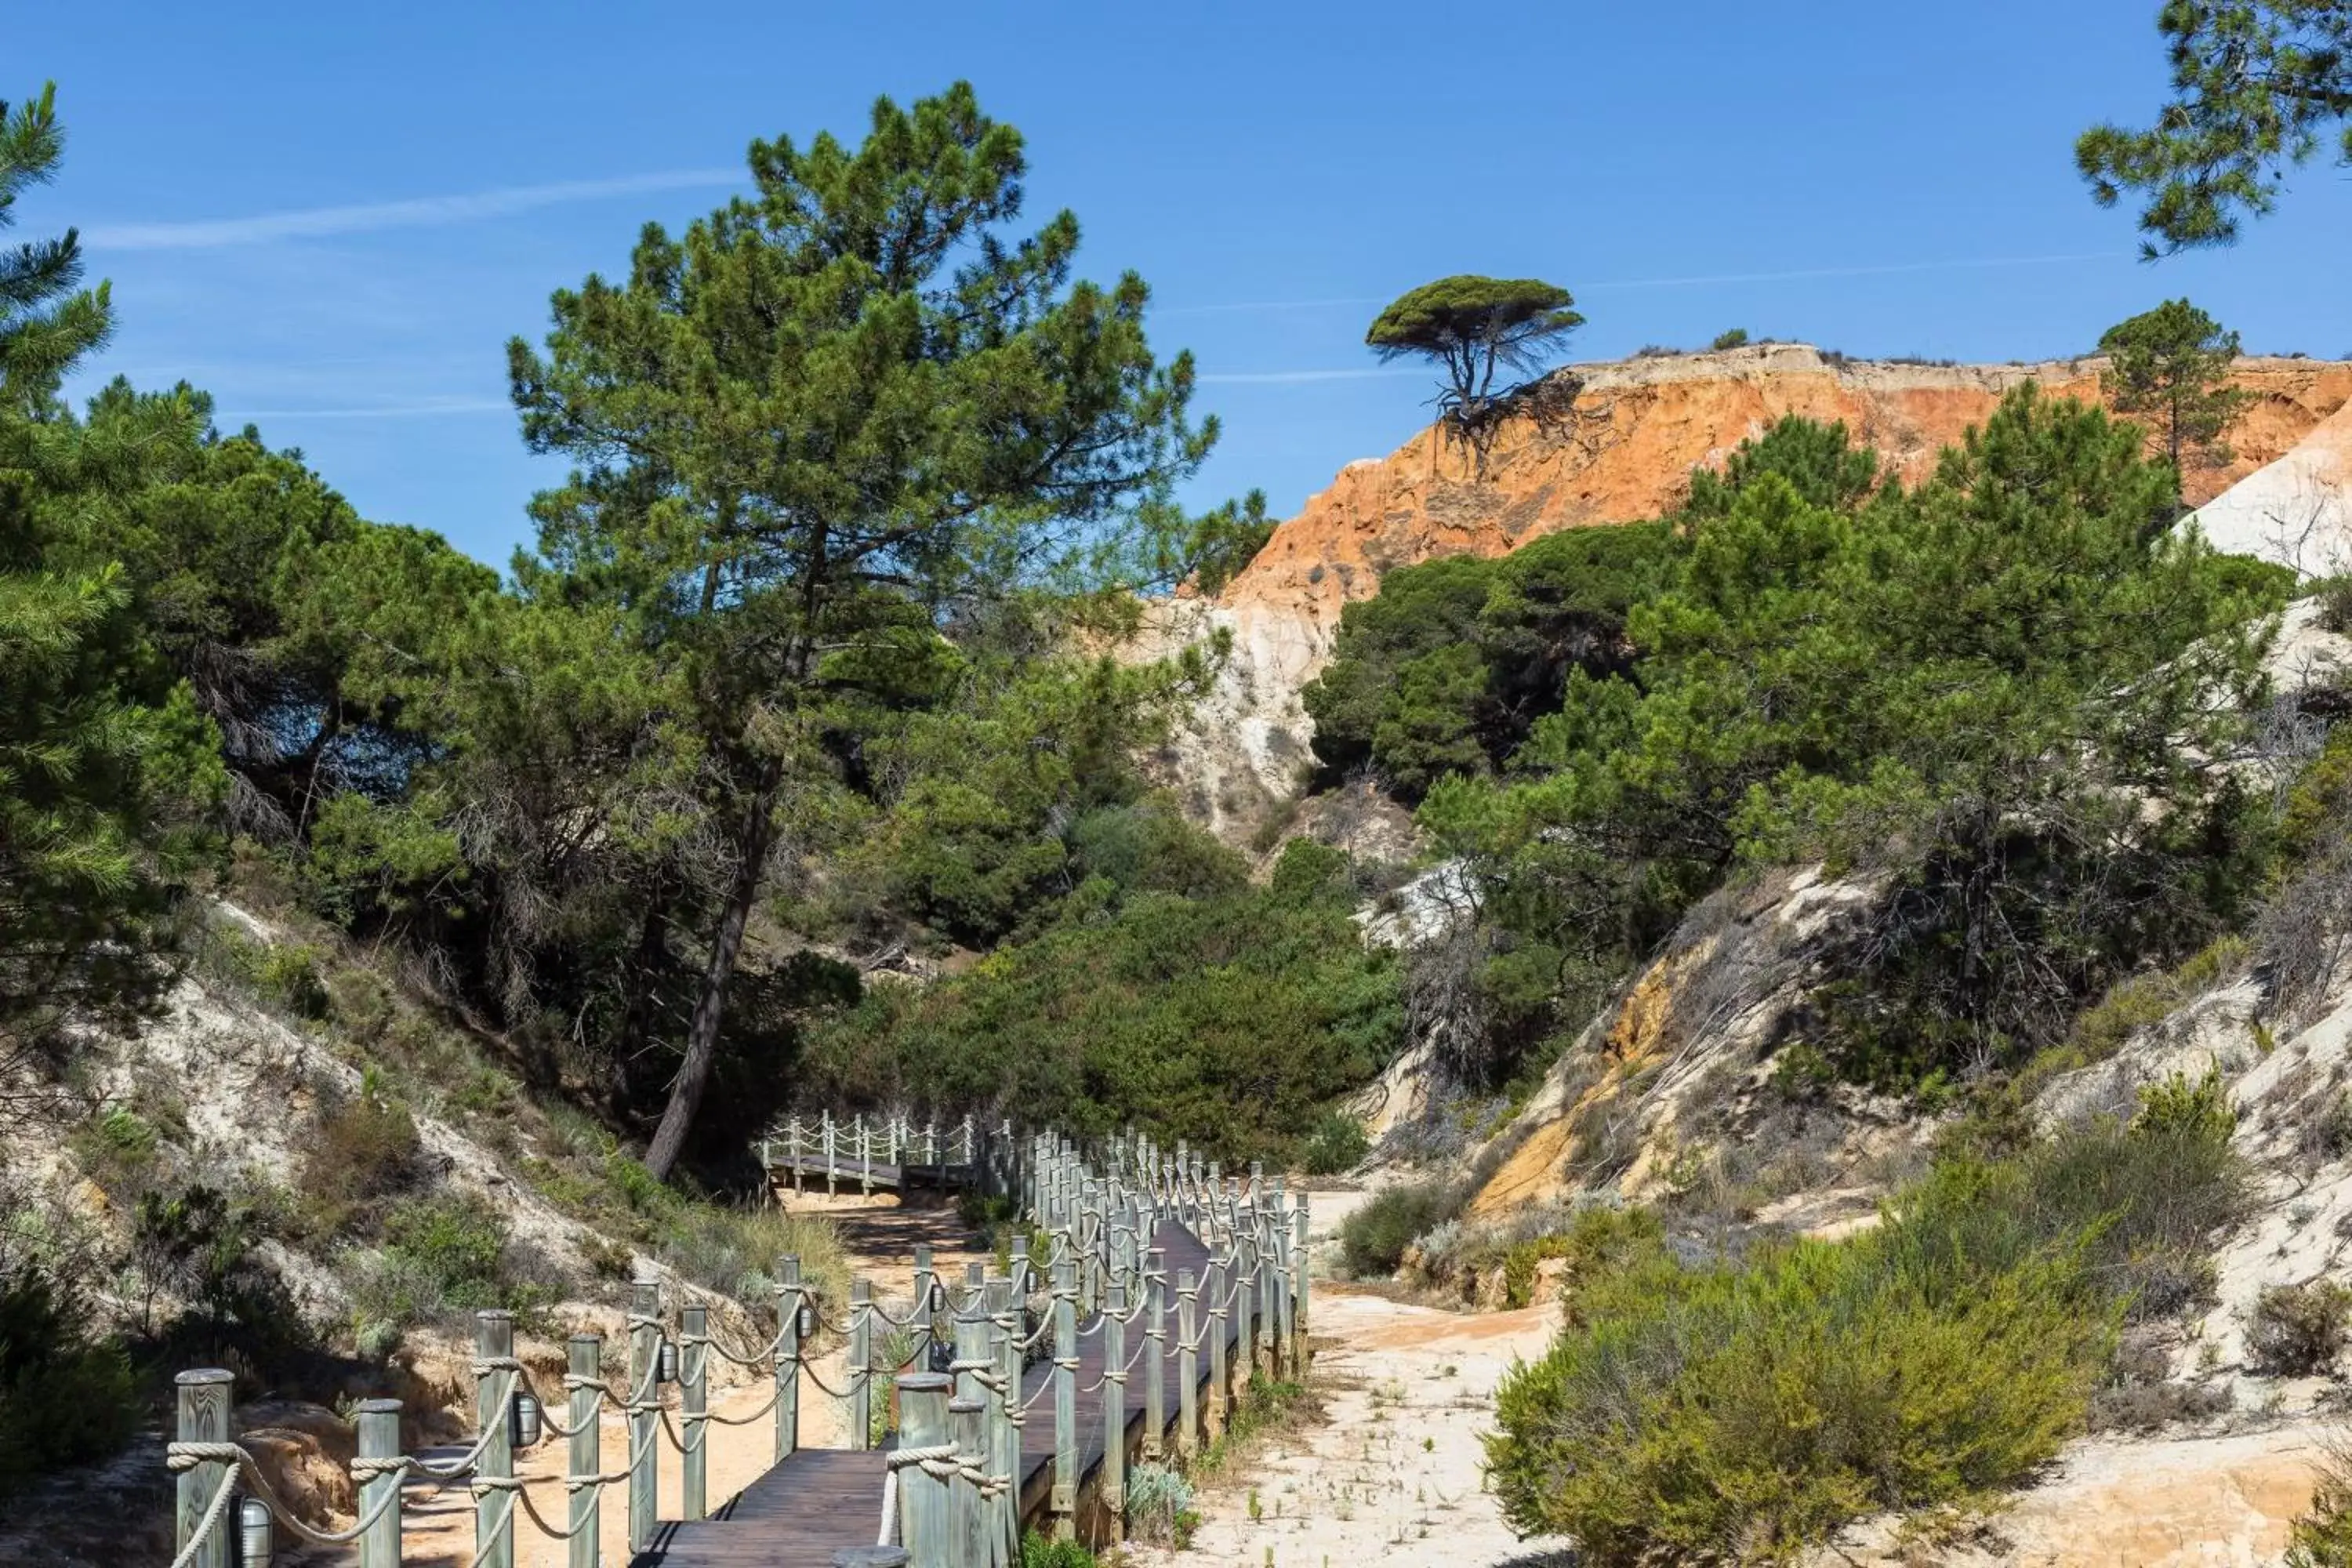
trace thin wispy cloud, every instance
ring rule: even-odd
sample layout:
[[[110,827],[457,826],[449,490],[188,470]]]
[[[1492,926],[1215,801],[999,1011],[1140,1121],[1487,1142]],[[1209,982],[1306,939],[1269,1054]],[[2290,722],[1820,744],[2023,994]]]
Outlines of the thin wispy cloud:
[[[1405,375],[1424,376],[1426,372],[1416,369],[1371,367],[1329,369],[1302,369],[1242,373],[1209,373],[1199,375],[1196,380],[1204,384],[1281,384],[1349,380]]]
[[[120,251],[214,248],[404,228],[444,226],[509,216],[551,206],[652,192],[712,187],[739,182],[743,176],[736,170],[688,169],[589,180],[560,182],[381,202],[341,205],[220,219],[95,225],[82,232],[89,249]]]
[[[514,406],[509,400],[447,398],[410,403],[338,407],[298,407],[268,409],[222,408],[216,422],[232,426],[249,420],[269,420],[406,418],[473,416],[512,412]]]
[[[1822,268],[1760,272],[1703,275],[1597,282],[1580,286],[1587,289],[1635,289],[1868,277],[1949,270],[2041,266],[2135,258],[2136,252],[2109,249],[2105,251],[2025,257],[1987,258],[1907,263]]]
[[[2032,256],[1952,258],[1941,260],[1608,280],[1576,285],[1578,291],[1684,287],[1885,276],[1937,271],[2026,267],[2134,258],[2138,253],[2126,249]],[[1187,305],[1160,308],[1156,313],[1165,316],[1301,311],[1387,304],[1392,297],[1348,297]]]

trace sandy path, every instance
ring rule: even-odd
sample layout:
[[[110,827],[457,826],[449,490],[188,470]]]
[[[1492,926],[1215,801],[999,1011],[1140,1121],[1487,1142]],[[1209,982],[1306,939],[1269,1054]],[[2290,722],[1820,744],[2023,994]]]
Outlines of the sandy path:
[[[1213,1563],[1281,1568],[1463,1568],[1540,1562],[1561,1543],[1517,1541],[1484,1485],[1479,1434],[1492,1426],[1493,1391],[1515,1360],[1540,1352],[1554,1330],[1555,1307],[1469,1317],[1394,1301],[1339,1285],[1326,1285],[1313,1305],[1313,1330],[1318,1342],[1318,1376],[1325,1390],[1328,1423],[1271,1439],[1257,1457],[1197,1501],[1204,1521],[1187,1552],[1137,1548],[1138,1560],[1173,1568]],[[1249,1517],[1253,1495],[1261,1517]]]

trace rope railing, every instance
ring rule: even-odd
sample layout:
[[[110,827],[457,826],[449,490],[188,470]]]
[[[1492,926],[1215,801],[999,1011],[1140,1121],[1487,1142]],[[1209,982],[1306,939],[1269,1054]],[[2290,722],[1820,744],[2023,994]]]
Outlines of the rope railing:
[[[942,1542],[987,1541],[992,1563],[1012,1561],[1020,1531],[1021,1427],[1050,1400],[1055,1443],[1049,1507],[1057,1534],[1074,1527],[1078,1505],[1077,1396],[1098,1395],[1104,1430],[1097,1485],[1110,1519],[1120,1515],[1131,1383],[1141,1373],[1149,1456],[1193,1453],[1217,1432],[1255,1369],[1295,1363],[1304,1349],[1306,1212],[1257,1168],[1233,1178],[1179,1146],[1172,1155],[1140,1139],[1112,1139],[1097,1172],[1069,1142],[1045,1134],[1016,1144],[1003,1127],[987,1154],[1026,1226],[1001,1274],[973,1265],[961,1285],[940,1276],[927,1247],[917,1248],[913,1291],[885,1302],[860,1279],[845,1310],[829,1310],[794,1257],[779,1260],[773,1337],[747,1350],[711,1331],[711,1297],[688,1289],[668,1327],[658,1281],[637,1281],[625,1313],[626,1367],[609,1376],[601,1336],[572,1336],[557,1399],[516,1353],[509,1314],[478,1313],[475,1352],[476,1435],[454,1455],[402,1453],[397,1401],[361,1402],[353,1521],[331,1531],[296,1515],[272,1489],[257,1454],[229,1434],[228,1373],[183,1373],[178,1429],[164,1456],[179,1488],[174,1568],[239,1568],[284,1532],[320,1547],[357,1547],[359,1568],[398,1568],[404,1491],[465,1485],[475,1504],[474,1568],[514,1568],[521,1529],[572,1544],[572,1562],[598,1562],[606,1489],[625,1486],[628,1547],[641,1552],[656,1538],[656,1473],[664,1448],[679,1456],[683,1519],[707,1519],[711,1429],[773,1421],[778,1461],[798,1451],[803,1385],[846,1408],[850,1448],[875,1447],[877,1396],[896,1390],[899,1431],[880,1462],[884,1544],[898,1531],[922,1568],[967,1568],[967,1556],[924,1557]],[[839,1123],[827,1116],[815,1125],[828,1152],[887,1157],[983,1156],[972,1121],[947,1129],[901,1117]],[[709,1408],[712,1360],[770,1380],[764,1397],[727,1413]],[[1170,1224],[1210,1243],[1205,1269],[1171,1269],[1157,1242]],[[561,1474],[519,1476],[517,1457],[551,1439],[568,1445]],[[622,1468],[602,1468],[601,1435],[611,1413],[626,1424]],[[839,1334],[848,1359],[830,1375],[811,1352],[824,1333]],[[1167,1357],[1175,1356],[1180,1412],[1163,1410]],[[532,1491],[561,1486],[567,1504],[553,1520]],[[797,1143],[808,1131],[796,1118],[770,1136]],[[1028,1256],[1032,1231],[1049,1237],[1045,1258]],[[877,1323],[894,1331],[887,1354],[874,1338]]]

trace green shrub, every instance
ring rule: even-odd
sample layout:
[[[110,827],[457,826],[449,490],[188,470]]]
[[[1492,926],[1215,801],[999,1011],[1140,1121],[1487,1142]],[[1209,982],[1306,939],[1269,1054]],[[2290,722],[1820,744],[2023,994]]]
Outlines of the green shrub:
[[[2313,587],[2312,595],[2317,600],[2319,608],[2318,622],[2324,629],[2341,635],[2352,632],[2352,575],[2338,574],[2326,579]]]
[[[1305,1171],[1310,1175],[1330,1175],[1346,1172],[1360,1163],[1370,1152],[1370,1142],[1360,1121],[1335,1110],[1321,1117],[1306,1140],[1301,1158]]]
[[[1320,1108],[1377,1076],[1403,1042],[1403,1012],[1396,956],[1361,942],[1344,857],[1322,868],[1286,857],[1270,885],[1197,900],[1158,890],[1121,896],[1105,879],[1074,896],[1066,918],[1035,941],[999,948],[957,976],[917,989],[871,987],[859,1005],[815,1019],[794,1067],[805,1096],[886,1102],[916,1084],[937,1104],[1053,1106],[1058,1123],[1085,1137],[1129,1125],[1223,1160],[1288,1163]]]
[[[1506,1305],[1515,1309],[1530,1305],[1538,1264],[1555,1258],[1567,1260],[1562,1278],[1562,1298],[1572,1303],[1577,1290],[1593,1279],[1625,1268],[1638,1258],[1664,1247],[1664,1226],[1654,1211],[1642,1208],[1595,1207],[1580,1213],[1568,1231],[1518,1242],[1510,1247],[1504,1259]]]
[[[1407,1247],[1422,1235],[1459,1213],[1467,1196],[1447,1183],[1425,1182],[1384,1188],[1347,1216],[1340,1228],[1341,1251],[1350,1273],[1358,1277],[1386,1275],[1395,1271]]]
[[[1202,1519],[1194,1505],[1195,1489],[1181,1472],[1166,1466],[1144,1463],[1129,1470],[1127,1477],[1126,1508],[1130,1538],[1167,1545],[1180,1552],[1188,1548]]]
[[[2352,1310],[2352,1289],[2328,1280],[2266,1288],[2259,1294],[2247,1317],[2247,1344],[2250,1362],[2257,1371],[2274,1375],[2301,1376],[2331,1371],[2346,1343],[2347,1310]]]
[[[327,1016],[331,1002],[319,971],[320,953],[315,947],[300,943],[269,948],[261,957],[255,981],[264,999],[299,1017],[315,1021]]]
[[[1657,1255],[1587,1284],[1579,1319],[1544,1359],[1512,1374],[1498,1394],[1499,1434],[1488,1439],[1488,1464],[1507,1520],[1523,1533],[1567,1533],[1596,1568],[1654,1562],[1785,1562],[1862,1514],[1878,1510],[1967,1506],[2046,1462],[2080,1426],[2114,1329],[2071,1260],[2058,1256],[1957,1281],[1896,1238],[1839,1244],[1801,1242],[1766,1252],[1745,1267],[1684,1270]]]
[[[116,1104],[75,1130],[69,1144],[83,1172],[102,1186],[114,1188],[133,1181],[153,1165],[159,1142],[158,1130],[129,1107]]]
[[[2293,1521],[2284,1568],[2352,1568],[2352,1448],[2340,1435],[2326,1444],[2318,1465],[2313,1499],[2305,1512]]]
[[[1880,1230],[1843,1243],[1801,1242],[1761,1248],[1739,1262],[1685,1268],[1627,1219],[1622,1237],[1596,1228],[1593,1263],[1569,1300],[1562,1334],[1546,1357],[1506,1380],[1487,1458],[1507,1517],[1521,1531],[1569,1534],[1595,1568],[1664,1562],[1788,1562],[1866,1512],[1975,1509],[2042,1464],[2085,1422],[2124,1319],[2178,1310],[2210,1288],[2210,1236],[2245,1209],[2246,1176],[2229,1145],[2226,1104],[2200,1082],[2158,1085],[2129,1125],[2109,1118],[1999,1156],[1972,1144],[1949,1148],[1924,1183],[1900,1195]]]
[[[471,1196],[443,1195],[406,1201],[390,1209],[383,1225],[383,1245],[376,1254],[360,1259],[352,1294],[355,1332],[364,1341],[415,1323],[445,1320],[472,1310],[497,1308],[528,1313],[545,1305],[551,1293],[542,1286],[520,1279],[510,1265],[507,1223],[496,1209]]]
[[[0,1276],[0,1495],[6,1495],[44,1472],[102,1458],[119,1449],[137,1427],[140,1411],[129,1361],[120,1342],[90,1334],[91,1304],[32,1265],[21,1265]]]
[[[1710,342],[1710,349],[1717,353],[1746,345],[1749,341],[1749,334],[1745,328],[1733,328],[1720,333]]]
[[[387,1092],[372,1068],[354,1097],[323,1108],[299,1151],[295,1197],[297,1224],[305,1236],[326,1237],[352,1230],[376,1203],[410,1186],[420,1173],[421,1141],[409,1109]]]
[[[1050,1539],[1033,1531],[1024,1533],[1021,1546],[1021,1568],[1099,1568],[1099,1559],[1079,1542]]]

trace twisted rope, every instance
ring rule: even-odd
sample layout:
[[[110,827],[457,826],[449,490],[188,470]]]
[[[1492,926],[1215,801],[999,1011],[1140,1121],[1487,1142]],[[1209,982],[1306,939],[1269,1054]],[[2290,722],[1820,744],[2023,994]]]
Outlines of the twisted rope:
[[[273,1516],[298,1535],[313,1543],[329,1548],[354,1542],[397,1502],[397,1489],[390,1489],[348,1530],[334,1532],[315,1528],[288,1509],[276,1495],[250,1453],[238,1442],[174,1440],[166,1445],[166,1468],[175,1474],[185,1473],[200,1464],[215,1463],[230,1466],[233,1474],[225,1476],[186,1549],[175,1562],[174,1568],[192,1561],[198,1546],[226,1510],[232,1478],[243,1478],[251,1495],[264,1502]]]
[[[877,1545],[896,1545],[898,1477],[899,1469],[919,1464],[933,1479],[946,1479],[958,1473],[954,1461],[961,1451],[952,1443],[889,1451],[887,1461]]]

